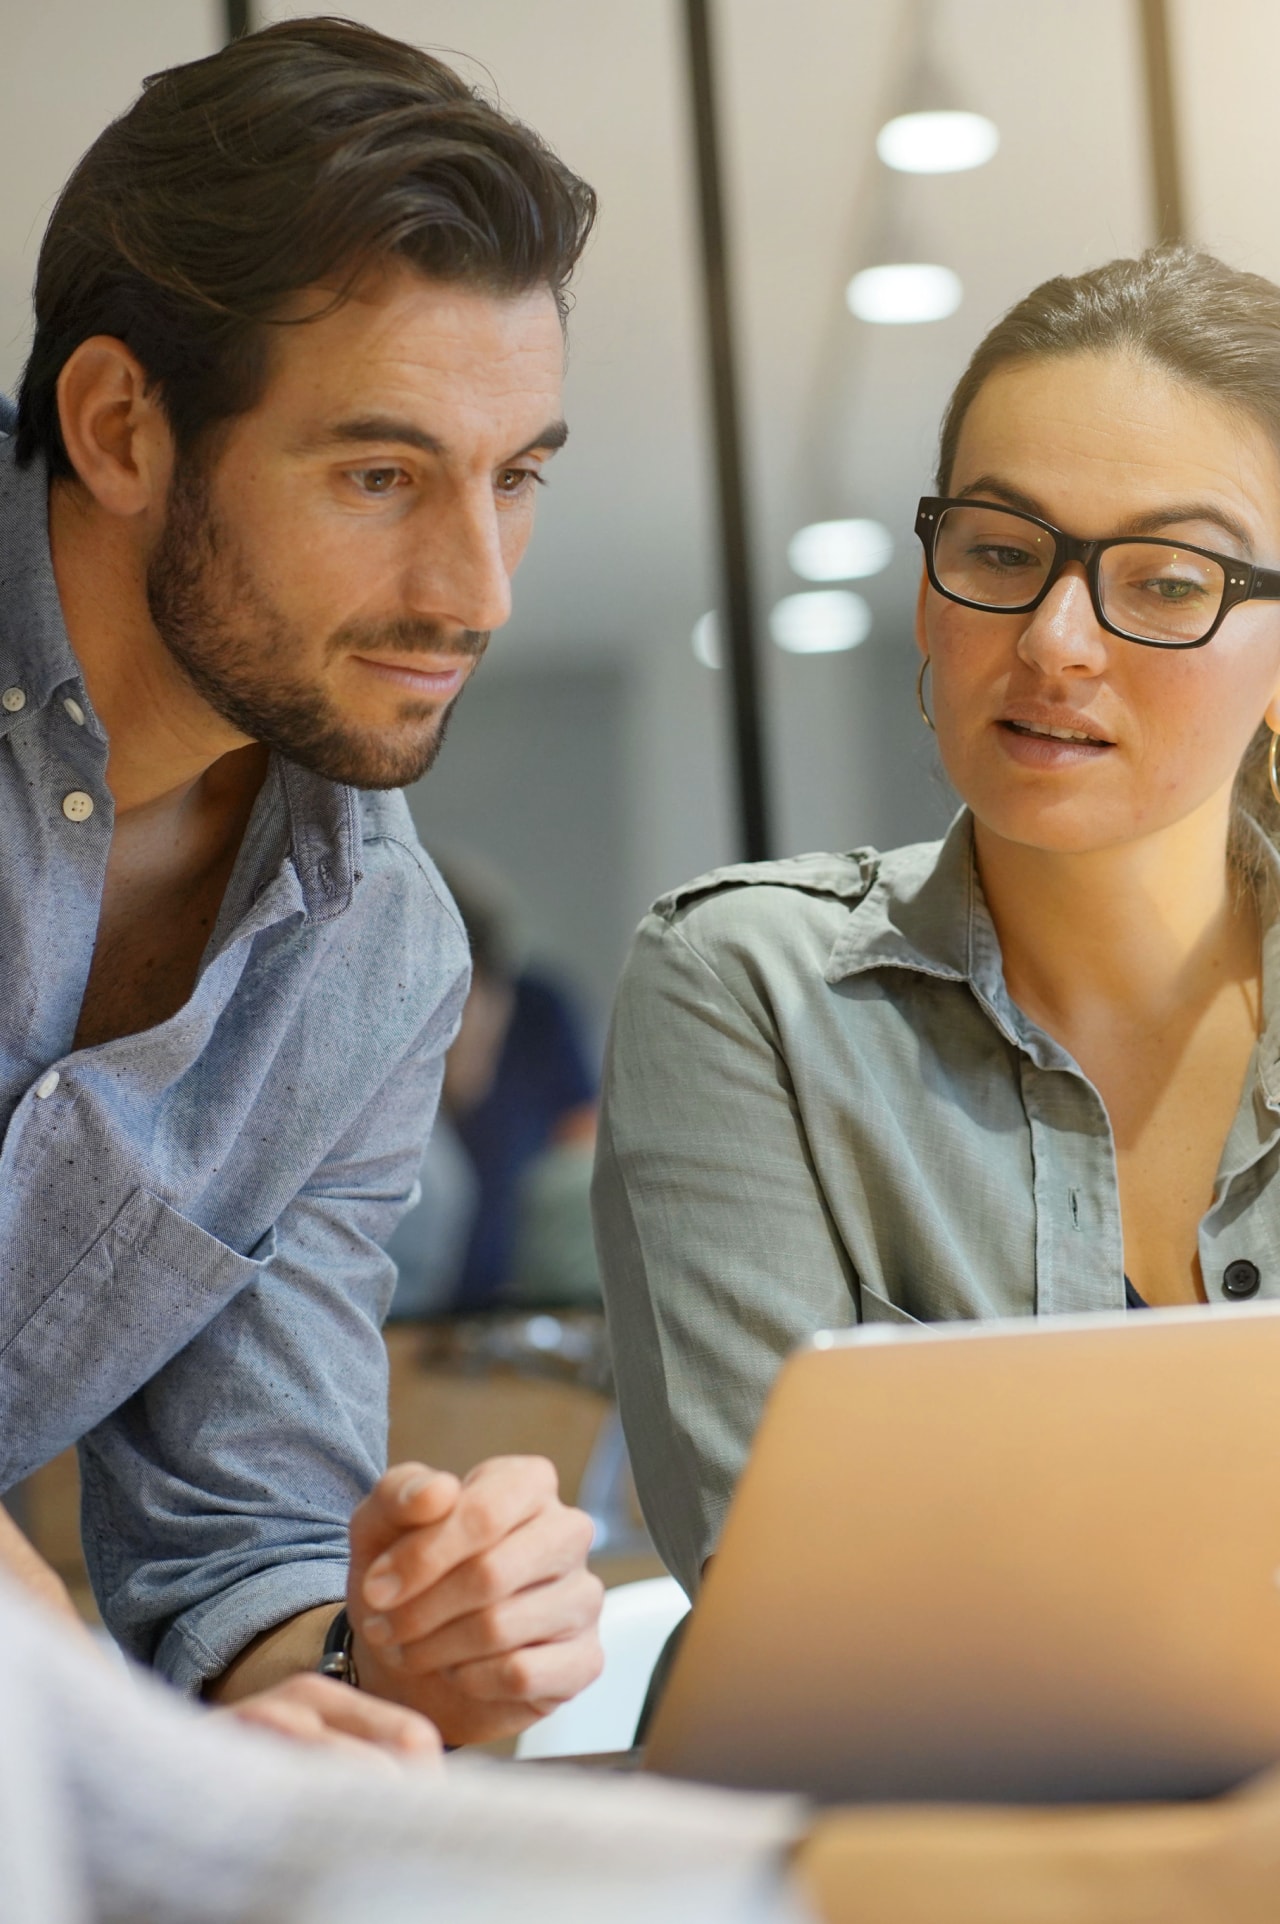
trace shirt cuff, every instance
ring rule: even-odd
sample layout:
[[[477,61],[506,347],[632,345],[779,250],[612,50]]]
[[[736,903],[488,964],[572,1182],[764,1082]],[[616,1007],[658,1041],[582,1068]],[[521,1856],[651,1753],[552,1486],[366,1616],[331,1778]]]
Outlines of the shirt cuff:
[[[346,1561],[330,1560],[288,1563],[254,1574],[188,1610],[173,1622],[156,1651],[153,1668],[181,1691],[197,1696],[207,1682],[218,1677],[255,1637],[305,1611],[330,1602],[336,1607],[344,1601],[347,1576]]]

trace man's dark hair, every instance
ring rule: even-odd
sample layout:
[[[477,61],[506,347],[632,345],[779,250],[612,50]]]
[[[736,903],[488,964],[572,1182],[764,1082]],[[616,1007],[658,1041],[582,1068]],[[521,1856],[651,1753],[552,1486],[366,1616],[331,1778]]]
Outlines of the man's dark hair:
[[[269,380],[271,331],[300,290],[322,284],[343,299],[367,268],[400,259],[427,277],[513,295],[546,285],[565,313],[567,284],[595,219],[595,195],[538,137],[426,53],[347,20],[314,18],[288,21],[236,40],[215,55],[153,75],[132,107],[105,130],[77,165],[55,207],[41,248],[35,286],[36,332],[19,395],[18,460],[44,453],[53,476],[72,473],[59,425],[56,388],[61,369],[80,342],[101,333],[124,341],[145,369],[182,453],[192,450],[210,428],[254,407]]]

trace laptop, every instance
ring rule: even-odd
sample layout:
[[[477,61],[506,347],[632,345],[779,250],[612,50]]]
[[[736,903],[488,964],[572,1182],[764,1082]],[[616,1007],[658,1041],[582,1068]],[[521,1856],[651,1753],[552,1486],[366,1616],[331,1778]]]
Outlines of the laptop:
[[[802,1791],[823,1800],[1074,1801],[1187,1798],[1216,1793],[1280,1758],[1280,1304],[897,1328],[878,1324],[818,1337],[783,1366],[651,1730],[645,1768],[712,1784]]]

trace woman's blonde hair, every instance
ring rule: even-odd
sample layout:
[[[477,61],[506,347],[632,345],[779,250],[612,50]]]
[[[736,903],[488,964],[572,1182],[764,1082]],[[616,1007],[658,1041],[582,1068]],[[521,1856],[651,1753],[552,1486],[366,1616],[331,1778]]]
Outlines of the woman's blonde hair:
[[[937,478],[938,493],[947,494],[963,422],[978,393],[992,373],[1010,364],[1058,355],[1128,351],[1207,393],[1266,429],[1280,455],[1280,287],[1263,277],[1233,269],[1210,254],[1183,246],[1163,245],[1073,277],[1059,276],[1044,282],[1009,310],[991,329],[976,350],[949,401],[941,426]],[[1242,759],[1236,786],[1236,808],[1264,824],[1274,840],[1280,833],[1280,813],[1271,797],[1268,776],[1269,731],[1263,724]],[[1249,838],[1240,834],[1238,821],[1231,845],[1234,858],[1248,867]]]

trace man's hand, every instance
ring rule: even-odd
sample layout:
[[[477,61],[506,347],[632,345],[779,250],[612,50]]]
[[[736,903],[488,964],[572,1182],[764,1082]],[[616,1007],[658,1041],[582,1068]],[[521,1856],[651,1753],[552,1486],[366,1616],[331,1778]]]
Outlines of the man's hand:
[[[484,1742],[515,1734],[588,1685],[604,1664],[597,1629],[604,1588],[585,1566],[592,1536],[589,1518],[559,1501],[555,1468],[542,1458],[508,1457],[485,1461],[463,1479],[410,1462],[389,1470],[352,1517],[348,1613],[356,1635],[355,1656],[361,1687],[429,1715],[448,1743]]]
[[[380,1701],[329,1677],[303,1672],[214,1713],[217,1717],[230,1717],[300,1743],[344,1750],[368,1760],[381,1757],[416,1763],[439,1760],[443,1748],[438,1732],[426,1718],[397,1704]]]

